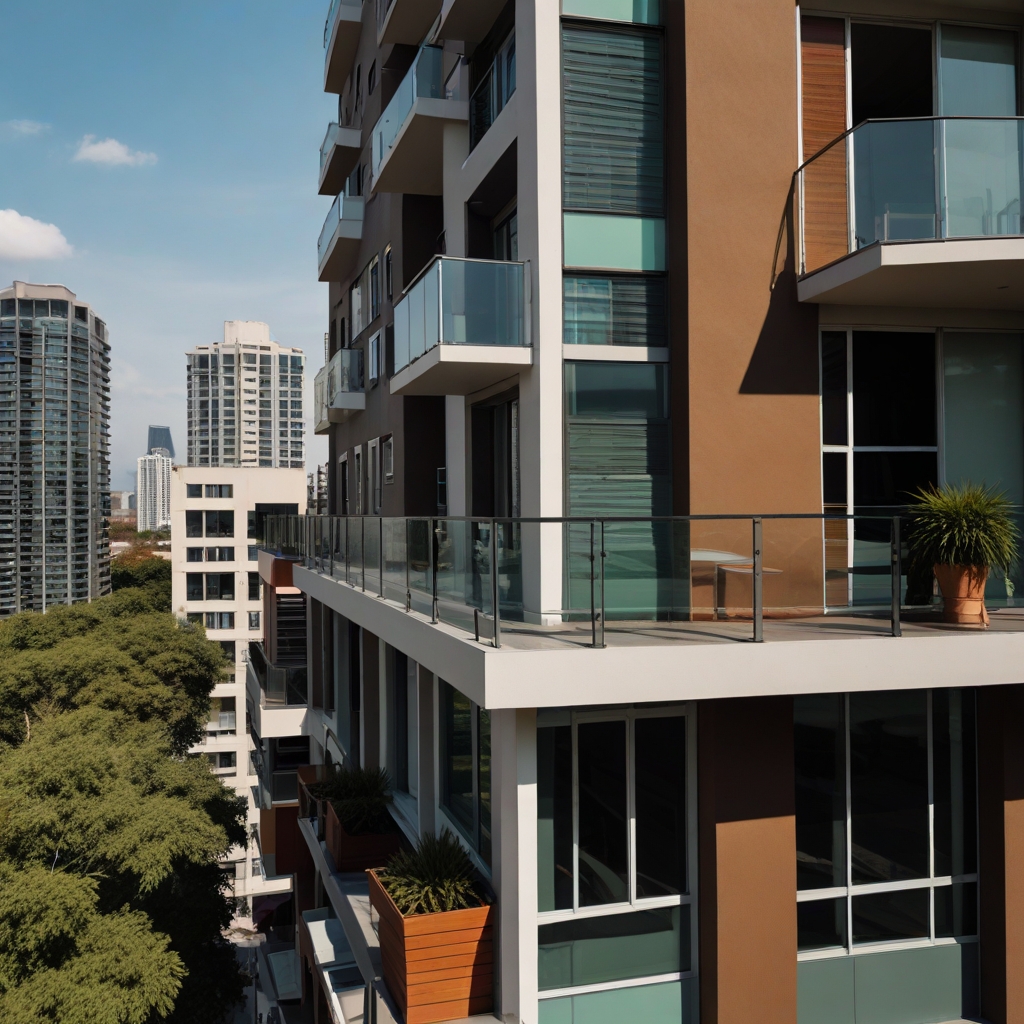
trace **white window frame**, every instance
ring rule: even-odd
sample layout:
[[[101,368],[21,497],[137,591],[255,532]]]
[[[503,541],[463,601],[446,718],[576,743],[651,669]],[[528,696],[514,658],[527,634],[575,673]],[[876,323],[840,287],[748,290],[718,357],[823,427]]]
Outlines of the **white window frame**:
[[[371,387],[376,387],[379,381],[381,374],[381,332],[379,331],[371,336],[368,343],[368,380]]]

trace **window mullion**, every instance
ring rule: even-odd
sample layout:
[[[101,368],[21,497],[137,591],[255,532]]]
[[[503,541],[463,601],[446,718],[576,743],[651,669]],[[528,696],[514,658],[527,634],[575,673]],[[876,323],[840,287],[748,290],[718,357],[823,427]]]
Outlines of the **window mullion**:
[[[934,851],[935,841],[934,814],[934,746],[933,723],[933,690],[927,690],[927,763],[929,852],[929,938],[935,940],[935,916],[934,907],[935,863]]]
[[[851,768],[850,711],[850,697],[847,693],[844,697],[844,726],[843,730],[845,750],[845,805],[846,809],[845,834],[846,881],[847,891],[846,900],[847,918],[847,950],[852,954],[853,942],[852,897],[852,801]]]

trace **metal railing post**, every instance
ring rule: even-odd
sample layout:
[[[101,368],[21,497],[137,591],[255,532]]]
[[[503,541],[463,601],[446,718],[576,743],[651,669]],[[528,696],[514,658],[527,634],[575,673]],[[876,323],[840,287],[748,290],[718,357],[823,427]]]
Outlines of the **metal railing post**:
[[[497,523],[492,519],[491,524],[491,585],[493,618],[494,622],[493,641],[495,648],[501,648],[500,606],[499,602],[498,563]]]
[[[384,594],[384,534],[383,525],[384,519],[382,515],[379,520],[379,548],[378,557],[379,579],[379,595],[383,600]]]
[[[762,558],[763,526],[761,517],[754,517],[753,522],[753,529],[752,600],[753,622],[753,642],[763,642],[763,569]]]
[[[405,558],[406,580],[406,611],[410,613],[411,609],[410,554],[411,556],[410,543],[410,522],[408,518],[405,519]]]
[[[350,517],[346,516],[344,521],[345,523],[345,580],[350,585]]]
[[[365,545],[365,516],[360,516],[361,526],[361,588],[364,593],[366,589],[366,568]]]
[[[335,521],[334,517],[328,517],[327,523],[328,527],[329,561],[331,578],[333,578],[334,574],[335,538]]]
[[[598,624],[597,642],[596,646],[602,648],[606,647],[605,638],[605,563],[606,553],[604,543],[604,521],[600,525],[600,539],[599,598],[599,609],[597,614]]]
[[[592,634],[592,647],[597,647],[597,629],[596,612],[595,589],[595,525],[593,521],[590,524],[590,552],[589,556],[590,566],[590,603]]]
[[[891,627],[892,637],[902,637],[901,620],[901,574],[900,533],[900,517],[896,515],[892,519],[891,556]]]
[[[429,535],[431,586],[431,624],[438,624],[438,594],[437,571],[437,528],[434,518],[429,518]]]

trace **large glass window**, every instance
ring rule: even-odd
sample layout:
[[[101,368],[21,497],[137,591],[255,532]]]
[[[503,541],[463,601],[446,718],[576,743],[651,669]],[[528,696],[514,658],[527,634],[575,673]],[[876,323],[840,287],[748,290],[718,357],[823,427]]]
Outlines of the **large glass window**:
[[[440,680],[441,740],[441,803],[449,818],[489,865],[491,861],[491,802],[490,713],[479,707],[444,680]]]
[[[798,910],[798,943],[801,953],[814,955],[851,953],[855,947],[896,941],[925,943],[976,936],[977,853],[976,766],[974,691],[950,689],[801,696],[795,699],[795,749]]]
[[[575,275],[566,273],[564,280],[563,340],[565,344],[609,345],[634,345],[650,347],[664,347],[668,346],[667,325],[667,279],[661,276],[639,275]]]
[[[636,978],[681,979],[693,970],[690,861],[687,843],[690,834],[687,759],[690,743],[683,708],[644,710],[618,708],[580,711],[544,710],[538,716],[538,847],[539,977],[541,992],[557,992],[577,986],[610,984]]]

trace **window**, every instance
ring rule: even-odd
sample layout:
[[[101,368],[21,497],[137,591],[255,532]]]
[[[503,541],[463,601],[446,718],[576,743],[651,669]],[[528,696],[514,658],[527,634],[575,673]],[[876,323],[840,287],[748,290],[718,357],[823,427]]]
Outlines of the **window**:
[[[206,560],[212,562],[220,561],[225,562],[234,561],[234,547],[210,547],[206,549]]]
[[[384,254],[385,270],[385,286],[387,299],[391,301],[393,297],[393,283],[392,260],[392,248],[390,244],[386,247]]]
[[[608,709],[542,711],[537,718],[538,814],[539,983],[542,991],[600,985],[659,975],[694,976],[693,948],[697,918],[693,911],[693,866],[690,851],[694,806],[689,785],[688,758],[691,745],[687,717],[681,709],[666,712]],[[603,907],[616,909],[611,915],[600,913]]]
[[[417,664],[404,654],[389,645],[387,649],[387,767],[397,791],[415,797],[417,793],[418,707]]]
[[[258,546],[254,545],[249,545],[247,551],[248,549],[248,561],[253,562],[258,561]]]
[[[233,485],[206,485],[205,490],[205,496],[208,498],[224,498],[229,499],[233,497]]]
[[[203,614],[200,612],[189,612],[186,616],[186,621],[192,624],[201,625],[203,621]]]
[[[494,228],[494,260],[515,262],[519,260],[518,250],[518,220],[517,209],[514,209],[511,213],[502,219]]]
[[[373,95],[376,86],[377,78],[377,72],[376,61],[374,61],[370,67],[367,78],[367,95]]]
[[[448,683],[440,680],[441,722],[441,804],[450,819],[486,863],[491,863],[491,808],[490,721],[489,712],[480,708]]]
[[[378,332],[371,337],[369,342],[368,365],[368,376],[371,387],[376,386],[380,375],[380,332]]]
[[[664,134],[662,48],[661,34],[651,30],[610,28],[567,24],[563,28],[563,72],[564,208],[660,218],[664,213]]]
[[[205,625],[207,629],[234,629],[234,612],[207,612],[205,615]]]
[[[201,484],[187,484],[187,498],[191,499],[202,498],[203,494],[203,488]]]
[[[187,601],[200,601],[204,600],[204,576],[200,573],[188,573],[186,577],[187,591]]]
[[[973,690],[948,689],[797,696],[794,705],[795,728],[798,948],[801,954],[849,954],[854,948],[895,941],[928,945],[942,939],[968,939],[977,935],[977,835],[975,709]]]
[[[394,446],[392,437],[387,437],[382,444],[382,455],[384,479],[385,483],[389,484],[394,482],[394,455],[393,457]]]
[[[232,640],[233,641],[218,641],[224,653],[231,662],[236,661],[236,642]]]
[[[205,512],[206,537],[234,537],[234,510],[214,510]]]
[[[202,562],[204,559],[204,549],[200,547],[189,547],[187,550],[187,562]]]
[[[609,345],[635,345],[651,347],[667,347],[667,280],[663,277],[641,275],[617,276],[582,276],[566,274],[564,280],[564,303],[563,340],[565,344]]]
[[[234,600],[234,573],[207,573],[206,578],[206,600]]]
[[[185,514],[186,522],[186,536],[190,538],[203,537],[203,515],[202,511],[196,510],[187,510]]]
[[[260,630],[260,611],[250,611],[248,614],[248,626],[249,630]]]
[[[261,580],[258,572],[249,571],[248,574],[248,600],[255,601],[260,599]]]
[[[470,99],[470,150],[474,148],[509,101],[516,90],[516,52],[515,33],[513,32],[500,47],[481,78]]]

